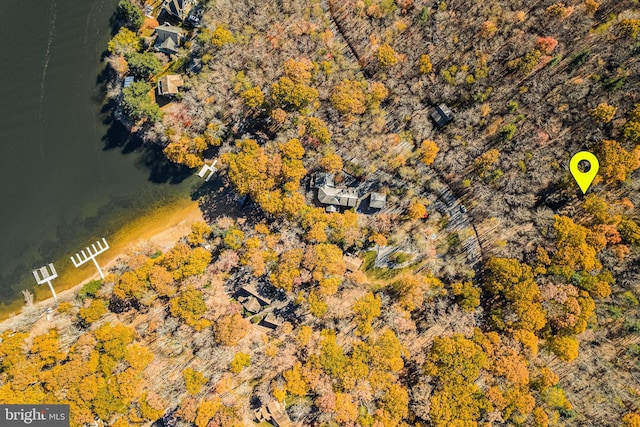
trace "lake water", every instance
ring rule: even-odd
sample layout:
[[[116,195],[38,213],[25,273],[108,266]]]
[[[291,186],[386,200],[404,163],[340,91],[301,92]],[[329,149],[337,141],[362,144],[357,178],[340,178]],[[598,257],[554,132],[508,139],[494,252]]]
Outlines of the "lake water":
[[[0,82],[2,86],[0,104],[0,306],[20,296],[20,290],[36,285],[30,270],[74,253],[85,245],[109,234],[146,208],[163,204],[172,199],[188,196],[192,186],[197,182],[189,172],[166,163],[157,151],[128,140],[126,132],[111,121],[109,113],[104,104],[104,92],[101,82],[101,57],[113,31],[109,22],[119,0],[23,0],[18,2],[4,1],[0,21]]]

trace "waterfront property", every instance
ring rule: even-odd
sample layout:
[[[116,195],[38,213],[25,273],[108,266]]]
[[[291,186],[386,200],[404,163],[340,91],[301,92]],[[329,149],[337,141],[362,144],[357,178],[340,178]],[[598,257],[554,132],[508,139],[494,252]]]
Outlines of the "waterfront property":
[[[194,5],[194,0],[166,0],[163,6],[163,11],[172,16],[182,21],[186,19]]]
[[[162,77],[158,80],[157,87],[158,95],[163,96],[171,96],[175,95],[179,92],[179,88],[183,86],[184,82],[183,78],[179,75],[167,75]]]
[[[166,23],[155,28],[155,32],[156,36],[156,40],[154,45],[155,49],[169,55],[177,53],[183,38],[183,31],[179,28]]]

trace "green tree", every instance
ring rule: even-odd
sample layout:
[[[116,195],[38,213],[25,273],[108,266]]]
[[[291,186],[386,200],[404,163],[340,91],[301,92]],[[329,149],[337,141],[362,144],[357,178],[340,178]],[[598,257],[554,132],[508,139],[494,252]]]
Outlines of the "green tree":
[[[142,81],[138,81],[131,84],[130,86],[123,89],[122,103],[121,104],[125,114],[135,121],[143,120],[147,120],[152,123],[160,120],[163,114],[159,107],[151,98],[149,94],[152,88],[147,82]]]
[[[137,31],[144,23],[144,16],[142,11],[129,0],[120,0],[118,4],[117,11],[117,18],[121,25],[131,30]]]
[[[121,28],[117,34],[108,42],[107,48],[110,53],[118,55],[127,55],[138,51],[141,46],[140,39],[136,33],[126,28]]]
[[[133,52],[126,55],[129,68],[132,74],[137,77],[145,80],[158,73],[162,70],[162,65],[155,55],[150,52],[141,53]]]

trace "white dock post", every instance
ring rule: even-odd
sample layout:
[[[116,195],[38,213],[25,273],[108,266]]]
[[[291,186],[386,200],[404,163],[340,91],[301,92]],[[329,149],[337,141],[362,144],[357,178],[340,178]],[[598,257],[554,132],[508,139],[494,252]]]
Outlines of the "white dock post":
[[[217,160],[213,160],[215,161],[210,165],[205,164],[197,174],[199,177],[204,178],[205,182],[208,182],[217,170],[215,167]],[[207,175],[206,177],[205,179],[205,175]]]
[[[101,278],[104,279],[104,274],[96,259],[97,255],[102,253],[109,249],[109,246],[105,238],[102,238],[102,241],[98,241],[94,244],[92,244],[74,255],[71,259],[75,267],[77,268],[83,264],[90,260],[93,262]]]
[[[39,269],[32,270],[32,273],[38,285],[42,284],[47,283],[53,296],[56,307],[58,305],[57,296],[51,282],[54,279],[58,277],[58,275],[52,263],[49,263],[48,265],[49,271],[45,265]]]

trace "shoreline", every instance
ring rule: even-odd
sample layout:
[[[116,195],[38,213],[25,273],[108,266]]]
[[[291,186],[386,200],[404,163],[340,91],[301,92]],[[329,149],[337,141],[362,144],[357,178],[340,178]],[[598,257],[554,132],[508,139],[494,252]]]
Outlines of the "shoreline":
[[[124,225],[114,234],[106,237],[110,247],[104,254],[98,256],[97,260],[105,273],[124,255],[129,251],[143,245],[152,245],[160,250],[165,251],[174,245],[179,238],[189,233],[193,222],[204,220],[197,201],[189,199],[180,199],[175,202],[150,211]],[[74,268],[70,259],[58,261],[60,276],[52,282],[59,302],[72,299],[80,288],[86,283],[100,277],[94,266],[90,261],[79,268]],[[24,300],[20,299],[0,309],[0,331],[14,328],[11,324],[20,325],[20,316],[33,310],[24,310],[25,306]],[[44,313],[45,307],[53,305],[53,298],[50,293],[48,286],[42,285],[35,289],[33,307]]]

